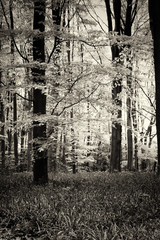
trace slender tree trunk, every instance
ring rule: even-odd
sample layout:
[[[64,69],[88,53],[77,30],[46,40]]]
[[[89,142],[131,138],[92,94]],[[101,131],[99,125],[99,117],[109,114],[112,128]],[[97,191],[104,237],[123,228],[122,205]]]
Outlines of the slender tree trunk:
[[[138,140],[137,136],[138,128],[137,118],[136,107],[136,96],[137,98],[136,94],[137,96],[136,91],[136,83],[134,86],[134,96],[135,100],[132,101],[132,113],[133,127],[135,132],[134,137],[134,155],[135,163],[134,167],[135,165],[135,169],[137,172],[139,168],[138,157]]]
[[[1,150],[0,148],[1,154],[1,163],[3,169],[5,166],[5,124],[4,126],[5,122],[5,118],[4,109],[4,105],[3,100],[1,94],[0,95],[0,120],[2,124],[0,132],[1,136],[2,136],[0,141],[1,145]],[[1,79],[1,71],[0,73],[0,81]]]
[[[75,161],[75,135],[73,121],[74,116],[74,112],[73,107],[70,112],[71,127],[71,131],[70,129],[71,133],[71,152],[72,160]]]
[[[21,134],[21,146],[20,153],[21,157],[20,160],[20,164],[23,164],[25,161],[25,136],[26,134],[24,129],[22,127]]]
[[[33,138],[33,128],[34,127],[30,126],[27,133],[28,137],[27,144],[27,171],[31,171],[32,156],[33,146],[32,142]],[[27,102],[27,103],[28,107],[27,105],[28,114],[30,115],[33,105],[32,107],[33,91],[32,89],[28,91],[28,99],[31,100]],[[29,68],[26,68],[26,79],[30,79],[30,75],[29,75],[30,73]]]
[[[8,139],[7,150],[7,159],[10,164],[11,157],[12,158],[11,154],[12,148],[12,129],[11,127],[6,130]],[[9,105],[6,110],[6,123],[7,121],[10,125],[12,124],[12,120],[10,116],[12,114],[10,113],[12,110],[12,104],[9,108]],[[9,91],[7,91],[7,103],[10,103],[8,104],[12,103],[13,99],[12,98],[12,93]],[[7,84],[10,85],[10,84],[11,83]],[[8,72],[7,73],[8,75]]]
[[[17,133],[18,135],[17,130],[17,100],[16,93],[14,93],[13,98],[13,114],[14,130],[14,153],[15,163],[16,167],[18,164],[18,160],[19,162],[18,157],[18,138]]]
[[[62,131],[63,136],[63,140],[62,151],[62,162],[65,168],[66,168],[66,130],[64,125],[63,129],[63,133]]]
[[[33,136],[34,142],[33,146],[34,152],[34,156],[33,177],[33,181],[37,184],[43,184],[48,182],[48,177],[47,154],[47,150],[42,147],[46,140],[46,123],[41,124],[38,120],[33,122]],[[33,60],[41,63],[45,62],[45,42],[44,38],[45,24],[45,7],[46,1],[44,0],[35,0],[34,3],[34,16],[33,29],[35,30],[39,30],[39,34],[33,37]],[[46,96],[42,91],[42,90],[38,88],[34,88],[33,91],[33,112],[37,117],[39,114],[39,118],[43,117],[46,113]],[[36,67],[32,69],[32,71],[33,79],[34,83],[42,86],[45,86],[46,81],[45,78],[45,70],[41,67]]]
[[[149,0],[149,6],[150,24],[153,38],[154,50],[154,60],[155,76],[156,100],[156,118],[157,136],[158,155],[158,170],[157,172],[159,176],[160,174],[160,109],[159,105],[160,101],[160,1],[158,0]]]
[[[17,97],[15,92],[13,95],[13,118],[14,134],[13,133],[14,141],[14,151],[15,165],[18,165],[18,138],[17,133],[18,135],[17,130]],[[14,30],[13,10],[12,12],[12,10],[13,0],[10,0],[9,3],[10,19],[10,25],[12,30]],[[12,39],[11,40],[11,62],[13,65],[14,61],[14,43]],[[13,84],[15,85],[16,83],[14,82]],[[15,82],[15,79],[14,80]]]
[[[1,149],[0,147],[1,155],[1,164],[3,169],[5,166],[5,120],[4,105],[2,93],[0,95],[0,121],[2,124],[0,131],[0,135],[2,136],[0,140],[0,141]],[[3,88],[2,82],[1,84],[2,74],[2,70],[0,67],[0,90],[2,86]],[[0,53],[1,51],[1,39],[0,41]],[[0,29],[2,28],[2,24],[0,22]]]
[[[133,95],[132,82],[132,74],[131,76],[132,70],[132,60],[128,60],[129,59],[131,59],[131,52],[130,49],[127,58],[128,62],[129,66],[128,68],[130,71],[130,75],[127,76],[127,85],[128,89],[127,98],[127,130],[127,134],[128,152],[128,169],[130,172],[133,168],[133,141],[132,126],[132,99]],[[131,28],[130,29],[131,31]]]
[[[31,127],[28,131],[28,141],[27,156],[27,171],[30,171],[31,170],[31,166],[32,154],[32,142],[31,142],[33,138],[33,131]]]
[[[131,51],[130,46],[128,46],[127,63],[130,66],[127,66],[130,71],[130,73],[127,77],[127,84],[129,93],[127,95],[127,134],[128,152],[128,170],[131,171],[133,167],[133,145],[132,126],[132,112],[131,114],[132,108],[132,97],[133,93],[132,86],[132,62]],[[132,20],[132,4],[133,4],[132,0],[128,0],[127,2],[126,17],[125,32],[124,30],[125,35],[130,36],[131,36]],[[136,12],[136,7],[135,9],[135,14]]]

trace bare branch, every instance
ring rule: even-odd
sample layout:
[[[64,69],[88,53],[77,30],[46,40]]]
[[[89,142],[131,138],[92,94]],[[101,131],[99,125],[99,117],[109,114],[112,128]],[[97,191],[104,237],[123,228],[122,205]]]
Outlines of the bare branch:
[[[149,101],[151,105],[154,109],[156,112],[156,109],[151,99],[144,90],[143,87],[142,87],[137,79],[134,80],[138,83],[138,84],[142,91]]]
[[[87,6],[84,0],[83,1],[84,5],[88,13],[91,17],[100,27],[103,32],[106,33],[106,32],[102,26],[98,19],[99,18],[91,3],[90,1],[90,3],[92,7],[92,11],[93,9],[95,16],[96,14],[97,19],[92,15]],[[107,26],[104,22],[103,23]]]
[[[33,99],[29,99],[24,97],[18,93],[14,93],[23,99],[29,101],[33,102]]]
[[[157,115],[143,108],[141,109],[153,116],[155,116]]]

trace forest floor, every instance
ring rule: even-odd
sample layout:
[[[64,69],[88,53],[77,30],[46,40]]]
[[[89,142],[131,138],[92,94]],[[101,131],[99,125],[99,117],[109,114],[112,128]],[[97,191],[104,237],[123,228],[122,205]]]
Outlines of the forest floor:
[[[117,173],[113,174],[105,173],[94,173],[60,174],[51,178],[48,185],[44,186],[36,186],[32,184],[32,178],[31,174],[14,174],[11,176],[0,176],[0,240],[4,239],[9,240],[13,239],[18,240],[32,240],[36,239],[43,240],[117,240],[122,239],[160,240],[160,179],[153,174],[149,173],[129,173]]]

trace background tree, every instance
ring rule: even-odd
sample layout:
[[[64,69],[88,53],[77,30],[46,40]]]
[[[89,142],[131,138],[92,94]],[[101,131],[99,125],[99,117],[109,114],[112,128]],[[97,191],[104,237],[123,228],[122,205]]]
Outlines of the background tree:
[[[150,25],[153,38],[154,54],[154,60],[155,78],[155,86],[156,104],[156,118],[157,136],[158,154],[158,175],[160,175],[160,110],[159,106],[160,100],[160,60],[160,13],[160,1],[157,0],[153,1],[149,0],[149,7]]]

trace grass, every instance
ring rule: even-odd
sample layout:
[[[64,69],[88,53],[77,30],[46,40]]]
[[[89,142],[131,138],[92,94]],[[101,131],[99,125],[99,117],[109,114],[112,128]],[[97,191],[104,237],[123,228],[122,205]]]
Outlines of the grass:
[[[14,239],[18,240],[22,239],[57,240],[105,240],[134,239],[151,240],[160,239],[160,179],[154,175],[149,173],[117,173],[113,174],[103,173],[85,173],[81,174],[62,174],[52,177],[48,185],[44,186],[36,186],[32,184],[32,177],[28,174],[15,174],[11,176],[0,176],[0,239]]]

